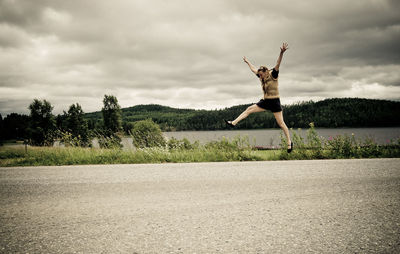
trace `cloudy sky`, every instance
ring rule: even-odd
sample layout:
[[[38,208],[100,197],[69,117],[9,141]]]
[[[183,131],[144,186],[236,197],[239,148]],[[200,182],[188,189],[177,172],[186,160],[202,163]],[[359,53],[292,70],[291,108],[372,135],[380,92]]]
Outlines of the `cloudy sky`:
[[[262,97],[262,89],[258,80],[243,61],[244,55],[256,66],[264,65],[274,67],[283,41],[289,44],[280,68],[280,87],[281,103],[288,104],[305,100],[318,100],[334,97],[355,97],[400,100],[400,1],[396,0],[309,0],[299,1],[187,0],[112,0],[0,0],[0,112],[3,117],[12,112],[28,114],[28,106],[35,98],[48,100],[54,107],[53,114],[61,113],[74,103],[80,103],[85,113],[101,110],[104,94],[111,94],[117,97],[121,106],[126,107],[142,104],[158,104],[181,108],[208,109],[223,108],[235,105],[256,102]]]

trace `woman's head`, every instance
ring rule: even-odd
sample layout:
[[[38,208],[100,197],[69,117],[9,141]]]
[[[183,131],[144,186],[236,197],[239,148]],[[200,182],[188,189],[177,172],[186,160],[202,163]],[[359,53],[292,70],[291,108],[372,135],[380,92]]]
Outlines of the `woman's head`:
[[[268,68],[264,66],[260,66],[260,68],[258,70],[256,75],[260,78],[264,78],[263,79],[267,77],[268,77],[269,73]]]

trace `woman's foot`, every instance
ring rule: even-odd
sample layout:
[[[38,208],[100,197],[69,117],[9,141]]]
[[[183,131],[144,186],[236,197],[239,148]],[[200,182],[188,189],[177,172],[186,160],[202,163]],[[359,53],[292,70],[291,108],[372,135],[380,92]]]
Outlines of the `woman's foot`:
[[[290,145],[288,145],[288,147],[287,152],[290,153],[291,153],[291,152],[293,149],[293,143],[292,141]]]
[[[229,121],[224,119],[225,123],[230,126],[232,127],[236,126],[232,124],[232,121]]]

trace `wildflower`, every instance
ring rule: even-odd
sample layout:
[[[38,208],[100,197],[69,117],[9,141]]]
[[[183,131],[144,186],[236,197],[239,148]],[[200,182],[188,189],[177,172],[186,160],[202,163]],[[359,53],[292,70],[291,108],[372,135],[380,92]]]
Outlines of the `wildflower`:
[[[309,125],[310,127],[314,127],[314,122],[310,122]]]
[[[329,136],[328,140],[332,140],[332,136]]]

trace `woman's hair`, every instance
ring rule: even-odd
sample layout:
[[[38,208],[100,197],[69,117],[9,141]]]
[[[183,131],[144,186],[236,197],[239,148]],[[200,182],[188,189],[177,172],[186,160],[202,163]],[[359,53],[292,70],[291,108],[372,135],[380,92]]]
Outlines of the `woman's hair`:
[[[265,66],[260,66],[257,72],[263,71],[264,72],[265,72],[269,69]]]
[[[257,71],[257,75],[256,73],[257,77],[260,77],[258,73],[261,71],[265,72],[269,69],[265,66],[260,66],[258,70]]]

